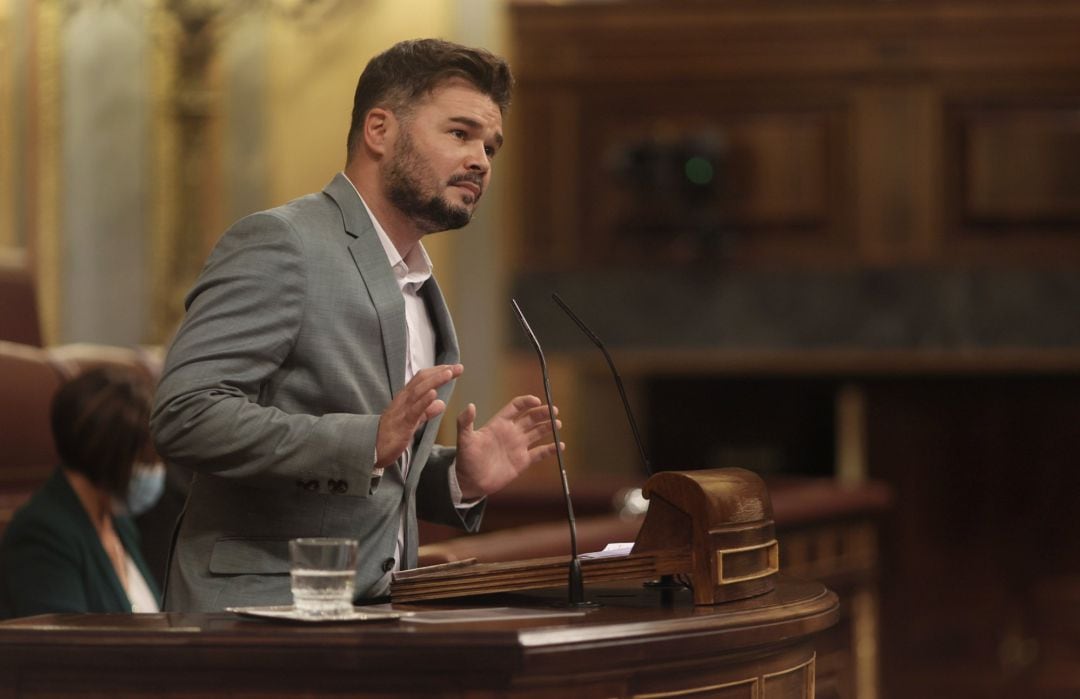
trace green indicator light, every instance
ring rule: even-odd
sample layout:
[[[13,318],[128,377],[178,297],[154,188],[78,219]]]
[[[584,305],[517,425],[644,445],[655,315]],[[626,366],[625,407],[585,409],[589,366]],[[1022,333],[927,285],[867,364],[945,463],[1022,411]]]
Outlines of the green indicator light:
[[[686,161],[684,167],[684,172],[687,179],[692,183],[698,185],[706,185],[713,181],[714,175],[714,170],[713,166],[709,160],[700,156],[693,156]]]

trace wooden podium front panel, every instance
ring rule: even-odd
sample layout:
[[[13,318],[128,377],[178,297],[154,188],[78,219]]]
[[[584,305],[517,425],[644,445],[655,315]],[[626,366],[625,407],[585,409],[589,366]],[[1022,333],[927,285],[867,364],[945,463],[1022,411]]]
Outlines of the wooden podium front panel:
[[[781,579],[775,591],[757,598],[708,607],[694,606],[683,592],[666,604],[657,591],[633,587],[587,593],[603,606],[582,616],[475,623],[425,624],[399,621],[357,624],[307,625],[245,620],[230,614],[50,615],[0,622],[0,699],[62,697],[261,697],[314,696],[514,698],[705,697],[805,698],[814,696],[814,635],[836,622],[837,597],[818,583]],[[549,606],[552,596],[519,596],[437,605],[394,605],[400,609],[420,611],[470,606]]]
[[[664,672],[655,672],[637,678],[629,695],[637,699],[668,697],[691,698],[708,697],[712,699],[772,699],[794,697],[815,697],[815,654],[811,643],[802,643],[781,652],[758,658],[748,665],[715,663],[709,668],[692,670],[688,668],[670,667]]]

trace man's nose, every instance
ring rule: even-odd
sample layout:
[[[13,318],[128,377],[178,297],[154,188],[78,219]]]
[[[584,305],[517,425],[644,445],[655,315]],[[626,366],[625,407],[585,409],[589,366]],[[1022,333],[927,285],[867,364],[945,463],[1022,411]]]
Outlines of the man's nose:
[[[486,174],[490,169],[490,159],[488,155],[484,144],[479,143],[477,147],[469,149],[466,166],[469,170],[481,172]]]

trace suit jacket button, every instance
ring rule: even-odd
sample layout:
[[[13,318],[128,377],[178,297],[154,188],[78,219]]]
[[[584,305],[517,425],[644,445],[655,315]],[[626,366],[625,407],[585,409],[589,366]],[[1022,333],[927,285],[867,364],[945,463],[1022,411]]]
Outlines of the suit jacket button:
[[[396,560],[392,557],[385,559],[382,565],[382,570],[385,572],[390,572],[393,568]]]
[[[307,481],[303,483],[303,487],[306,491],[311,492],[317,492],[319,489],[319,484],[318,480],[313,479]]]
[[[346,480],[337,481],[335,488],[333,492],[339,494],[343,494],[347,493],[348,489],[348,484]]]

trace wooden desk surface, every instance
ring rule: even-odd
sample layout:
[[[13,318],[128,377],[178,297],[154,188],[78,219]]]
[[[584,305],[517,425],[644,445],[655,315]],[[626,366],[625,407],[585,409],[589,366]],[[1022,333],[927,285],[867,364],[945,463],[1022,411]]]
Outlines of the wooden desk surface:
[[[661,592],[632,587],[590,591],[589,596],[603,605],[583,616],[473,623],[428,624],[402,621],[310,625],[244,619],[228,613],[199,614],[101,615],[54,614],[0,622],[0,697],[55,696],[77,691],[83,696],[270,696],[361,691],[366,696],[498,696],[545,697],[675,696],[670,693],[715,688],[709,696],[748,696],[752,684],[773,682],[777,691],[754,696],[813,696],[813,635],[837,622],[838,598],[820,584],[782,578],[774,593],[713,607],[693,607],[687,593],[676,593],[670,604],[661,603]],[[560,598],[557,594],[501,596],[442,605],[395,605],[395,609],[417,611],[475,606],[542,606]]]

